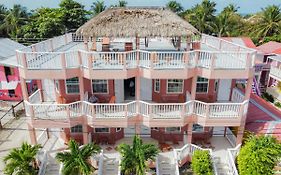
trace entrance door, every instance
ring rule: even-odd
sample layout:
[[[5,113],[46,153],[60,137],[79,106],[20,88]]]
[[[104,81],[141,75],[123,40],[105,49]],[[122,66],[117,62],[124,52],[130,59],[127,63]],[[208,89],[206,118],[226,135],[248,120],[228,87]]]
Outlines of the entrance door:
[[[124,102],[124,84],[122,79],[117,79],[115,80],[114,81],[115,93],[116,99],[116,103],[119,103]]]
[[[55,88],[54,80],[52,79],[46,79],[42,80],[43,91],[44,101],[51,102],[52,102],[56,101]]]
[[[140,81],[141,88],[140,89],[140,99],[146,101],[151,101],[152,99],[152,79],[141,78]]]
[[[217,101],[229,101],[231,89],[231,85],[232,81],[231,79],[220,79],[219,82],[218,92],[218,96]]]

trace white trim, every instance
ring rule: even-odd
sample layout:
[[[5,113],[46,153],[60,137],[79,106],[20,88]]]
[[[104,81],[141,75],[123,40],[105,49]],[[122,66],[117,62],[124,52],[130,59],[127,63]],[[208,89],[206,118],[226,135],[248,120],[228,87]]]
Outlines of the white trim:
[[[165,133],[181,133],[181,127],[165,127]],[[167,131],[167,128],[179,128],[179,131]]]
[[[195,88],[196,94],[208,94],[209,92],[209,84],[210,86],[209,82],[210,80],[209,79],[204,77],[199,77],[198,75],[196,82],[196,90]],[[198,78],[204,78],[208,80],[207,84],[206,82],[207,86],[207,91],[205,92],[197,92],[197,85],[198,83],[202,83],[202,82],[198,82]],[[205,82],[203,82],[203,83],[204,83]]]
[[[160,79],[154,79],[154,92],[159,93],[160,93],[161,83]],[[159,90],[157,92],[156,87],[156,80],[159,80]]]
[[[123,128],[119,127],[114,129],[117,129],[114,131],[119,132],[122,130],[122,129]]]
[[[57,93],[60,93],[60,83],[58,79],[54,80],[55,82],[55,89]],[[66,83],[65,82],[65,84],[66,84]]]
[[[103,127],[108,129],[108,131],[106,132],[96,132],[96,129],[102,129],[100,128],[94,128],[94,133],[110,133],[110,128],[105,127]]]
[[[79,92],[71,93],[68,92],[67,84],[66,81],[67,79],[66,79],[64,80],[65,86],[65,93],[69,95],[79,95],[80,93],[80,82],[78,77],[71,77],[73,78],[68,78],[68,79],[77,78],[78,78],[78,80]],[[56,88],[56,87],[55,86],[55,88]]]
[[[178,80],[182,80],[182,87],[181,92],[168,92],[168,80],[175,80],[173,79],[166,79],[166,94],[182,94],[183,93],[184,85],[184,79],[175,79]]]
[[[91,79],[91,90],[92,94],[109,94],[109,84],[107,79]],[[106,80],[107,84],[107,92],[93,92],[93,80]]]

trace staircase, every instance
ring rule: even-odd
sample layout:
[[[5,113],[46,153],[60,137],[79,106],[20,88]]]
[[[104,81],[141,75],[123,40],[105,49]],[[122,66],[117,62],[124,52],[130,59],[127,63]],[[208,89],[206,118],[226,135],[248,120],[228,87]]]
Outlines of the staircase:
[[[227,161],[227,157],[224,155],[227,155],[227,150],[223,150],[222,152],[221,150],[219,154],[217,154],[217,153],[213,151],[213,158],[214,156],[213,160],[216,165],[217,169],[217,175],[232,175],[230,171],[229,166]],[[223,155],[225,156],[222,156]]]
[[[261,91],[260,93],[259,85],[255,77],[253,79],[252,89],[252,93],[257,94],[259,96],[261,96]]]
[[[175,155],[173,151],[171,151],[169,152],[159,153],[157,157],[157,168],[156,166],[157,171],[157,175],[179,175],[179,171],[177,162],[175,158]]]
[[[99,168],[98,175],[120,175],[120,154],[118,153],[110,153],[104,154],[102,153],[100,158],[99,161]]]
[[[60,171],[60,163],[55,159],[56,158],[52,156],[54,155],[49,155],[48,160],[48,161],[45,174],[48,175],[57,175],[61,173],[59,173]]]

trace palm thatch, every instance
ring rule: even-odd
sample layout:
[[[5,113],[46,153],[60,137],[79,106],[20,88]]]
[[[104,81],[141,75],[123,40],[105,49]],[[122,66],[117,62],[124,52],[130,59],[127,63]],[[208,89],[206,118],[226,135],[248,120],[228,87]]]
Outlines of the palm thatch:
[[[86,23],[79,28],[76,32],[77,35],[81,35],[85,37],[136,37],[134,36],[143,37],[167,37],[186,36],[190,36],[199,32],[190,24],[171,11],[167,9],[161,8],[138,8],[126,7],[124,8],[111,8],[105,11],[94,17]]]

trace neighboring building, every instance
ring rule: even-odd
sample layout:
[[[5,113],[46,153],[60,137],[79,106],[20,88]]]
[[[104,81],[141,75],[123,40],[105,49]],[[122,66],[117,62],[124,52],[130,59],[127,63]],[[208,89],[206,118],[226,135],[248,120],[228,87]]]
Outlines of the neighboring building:
[[[262,67],[262,71],[260,75],[260,87],[263,93],[266,89],[269,85],[268,84],[269,80],[270,64],[266,61],[268,61],[268,57],[273,55],[280,54],[281,54],[281,43],[276,42],[272,41],[269,42],[264,44],[263,44],[257,47],[258,55],[257,59],[258,58],[262,58],[258,60],[262,61],[265,65]]]
[[[18,66],[16,57],[16,53],[15,50],[24,48],[25,46],[22,45],[10,39],[6,38],[0,38],[0,100],[17,101],[23,100],[19,77],[19,72],[17,66]],[[32,89],[30,81],[28,81],[28,91],[31,91]]]
[[[275,97],[275,99],[281,103],[281,55],[278,55],[274,56],[270,56],[268,57],[268,61],[270,65],[269,79],[268,83],[267,92]]]
[[[67,34],[38,43],[17,52],[21,81],[27,116],[32,118],[28,124],[32,143],[37,143],[35,128],[46,128],[50,130],[60,132],[61,136],[67,142],[71,136],[82,143],[94,141],[98,143],[114,143],[121,138],[138,134],[142,136],[151,137],[161,142],[170,141],[176,143],[180,141],[187,143],[210,139],[217,128],[238,127],[238,135],[235,144],[240,144],[242,140],[249,100],[254,74],[254,62],[256,55],[256,50],[218,38],[199,33],[188,23],[169,11],[159,10],[155,14],[155,9],[145,9],[145,17],[141,9],[131,9],[131,13],[121,13],[118,8],[109,10],[95,17],[83,26],[77,32],[81,37],[71,34]],[[37,80],[39,90],[28,97],[24,81],[30,79]],[[236,87],[236,80],[247,80],[244,96]],[[173,45],[170,38],[180,36],[187,41]],[[111,36],[110,40],[106,39],[101,42],[93,36],[107,37]],[[109,15],[111,20],[104,20],[112,10],[121,15]],[[127,36],[127,39],[119,39],[123,36]],[[201,38],[196,41],[192,38]],[[134,15],[139,10],[138,15]],[[101,22],[96,25],[97,21]]]

